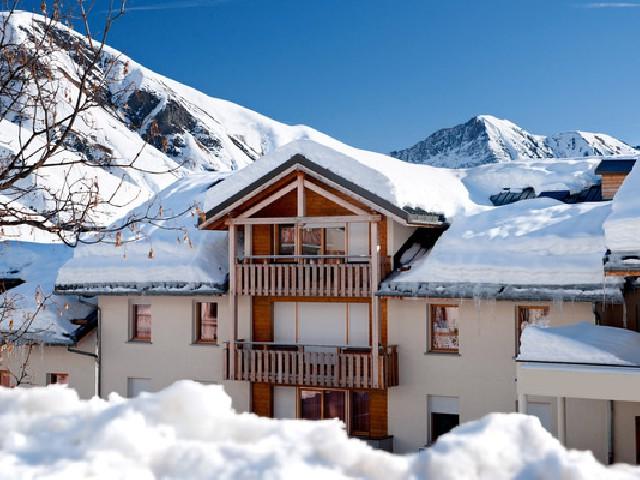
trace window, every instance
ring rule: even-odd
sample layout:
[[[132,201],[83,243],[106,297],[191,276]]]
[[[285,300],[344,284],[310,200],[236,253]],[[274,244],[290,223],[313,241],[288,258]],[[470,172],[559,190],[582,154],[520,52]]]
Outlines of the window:
[[[295,229],[294,225],[286,224],[284,225],[278,225],[278,234],[277,238],[278,240],[278,244],[277,255],[295,255]]]
[[[0,386],[3,387],[11,387],[11,375],[9,371],[7,370],[0,370]]]
[[[368,392],[352,392],[351,397],[351,433],[355,435],[369,435],[370,431],[370,417],[369,394]]]
[[[431,305],[429,323],[430,323],[429,334],[430,339],[429,341],[430,351],[439,352],[459,352],[459,333],[458,329],[459,311],[459,307],[451,305]]]
[[[346,228],[343,226],[336,226],[332,227],[325,228],[325,242],[324,255],[345,255],[346,239]]]
[[[300,235],[299,240],[301,244],[300,254],[305,255],[329,255],[342,256],[346,254],[347,241],[346,226],[342,225],[327,226],[321,225],[305,225],[300,230]],[[296,229],[294,225],[288,224],[276,225],[276,253],[279,255],[294,255],[296,252]]]
[[[428,426],[429,430],[427,438],[430,444],[434,443],[440,436],[447,433],[451,430],[459,425],[459,399],[456,397],[452,397],[429,395],[427,400],[428,404]]]
[[[306,390],[302,389],[300,392],[300,418],[308,420],[317,420],[337,418],[344,422],[346,419],[346,396],[345,391],[335,390]]]
[[[151,329],[152,325],[151,306],[150,304],[134,304],[133,307],[132,332],[131,339],[133,340],[149,342],[151,341]]]
[[[306,226],[302,229],[302,255],[319,255],[322,253],[323,241],[323,233],[322,228],[317,228]]]
[[[195,341],[199,343],[217,343],[218,337],[218,325],[217,321],[218,313],[218,304],[209,302],[197,302],[195,305],[196,309],[195,316]]]
[[[46,382],[47,380],[47,385],[57,384],[60,385],[68,385],[69,383],[69,375],[65,373],[49,373],[48,372]]]
[[[522,332],[528,325],[547,325],[547,317],[550,309],[546,306],[517,306],[516,345],[516,353],[519,353],[520,349],[520,340]]]
[[[438,438],[438,437],[447,433],[459,425],[459,414],[451,414],[432,412],[431,415],[431,442],[434,443]]]

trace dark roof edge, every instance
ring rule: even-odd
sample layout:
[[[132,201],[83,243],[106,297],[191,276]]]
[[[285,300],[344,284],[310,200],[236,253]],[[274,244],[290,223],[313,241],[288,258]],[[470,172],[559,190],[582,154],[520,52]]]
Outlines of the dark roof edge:
[[[269,179],[282,173],[293,166],[298,164],[310,170],[351,191],[377,205],[383,209],[407,221],[409,216],[408,212],[387,200],[339,175],[328,169],[319,165],[300,154],[295,155],[235,194],[225,200],[215,207],[206,212],[205,221],[210,219],[253,191],[257,188],[265,184]],[[443,215],[438,213],[428,212],[432,213],[442,219],[441,223],[445,223]],[[199,225],[204,222],[200,218],[198,222]]]
[[[228,288],[226,284],[191,283],[185,282],[155,282],[142,284],[128,283],[73,284],[56,284],[54,293],[61,295],[106,296],[148,295],[165,296],[187,296],[210,295],[222,295],[226,294]]]
[[[600,284],[568,285],[520,285],[433,283],[407,283],[399,284],[383,283],[376,293],[377,296],[390,297],[471,298],[485,300],[536,301],[547,301],[600,302],[623,303],[622,286],[604,286]]]

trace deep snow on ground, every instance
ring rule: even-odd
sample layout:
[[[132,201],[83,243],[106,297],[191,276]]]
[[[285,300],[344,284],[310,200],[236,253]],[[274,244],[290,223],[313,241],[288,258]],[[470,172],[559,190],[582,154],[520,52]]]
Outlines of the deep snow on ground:
[[[206,386],[184,380],[160,392],[128,400],[112,394],[108,400],[79,400],[74,390],[59,386],[25,389],[0,389],[0,423],[4,426],[0,439],[0,479],[141,478],[219,478],[223,479],[256,478],[278,479],[285,478],[306,479],[362,478],[386,480],[413,478],[451,479],[570,479],[638,478],[640,470],[628,466],[604,467],[588,452],[568,451],[543,428],[535,417],[512,414],[491,414],[477,421],[464,424],[440,439],[435,446],[417,455],[399,456],[374,450],[359,440],[349,439],[338,421],[310,422],[262,418],[249,414],[236,414],[231,407],[231,401],[220,386]]]

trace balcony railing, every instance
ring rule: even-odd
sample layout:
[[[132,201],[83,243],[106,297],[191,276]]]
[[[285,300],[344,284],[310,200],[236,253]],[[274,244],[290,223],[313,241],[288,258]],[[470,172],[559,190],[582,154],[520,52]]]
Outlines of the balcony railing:
[[[236,290],[239,295],[268,296],[325,296],[350,297],[369,296],[371,292],[371,270],[369,257],[321,256],[302,256],[257,256],[247,257],[236,266]]]
[[[243,342],[226,345],[226,379],[268,383],[277,385],[358,388],[385,388],[398,385],[399,377],[397,346],[380,347],[378,359],[378,381],[376,386],[373,375],[371,348],[359,348],[344,346],[306,345],[286,345],[258,342]],[[230,359],[232,355],[235,360],[235,367],[232,372]]]

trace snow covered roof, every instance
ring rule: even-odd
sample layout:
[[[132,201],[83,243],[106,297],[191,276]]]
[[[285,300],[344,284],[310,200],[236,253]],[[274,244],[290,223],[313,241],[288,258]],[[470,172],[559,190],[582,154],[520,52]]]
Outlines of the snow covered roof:
[[[640,170],[636,164],[626,177],[613,199],[611,213],[607,219],[604,226],[606,238],[606,244],[607,248],[614,252],[640,252],[640,197],[638,193],[640,190]]]
[[[520,202],[497,213],[491,206],[489,195],[505,185],[521,188],[531,186],[539,190],[561,188],[577,191],[594,182],[595,159],[542,160],[483,166],[464,170],[446,169],[408,163],[376,153],[359,150],[335,141],[331,147],[308,140],[300,140],[287,145],[232,174],[200,173],[181,179],[133,212],[163,208],[166,214],[181,212],[196,204],[208,211],[208,221],[221,217],[240,198],[290,166],[302,163],[304,167],[350,189],[383,210],[407,220],[411,219],[411,212],[435,212],[433,218],[461,224],[473,218],[496,223],[509,211],[513,212],[511,220],[526,211]],[[57,281],[57,291],[98,295],[142,293],[168,294],[219,293],[225,291],[228,266],[226,233],[196,229],[194,218],[188,216],[160,225],[142,224],[136,233],[127,231],[120,249],[109,243],[78,247],[73,256],[60,271]],[[571,217],[571,213],[562,214],[564,208],[574,208],[573,213],[590,208],[582,206],[560,206],[556,217],[564,220]],[[574,276],[565,281],[566,286],[579,283]],[[578,296],[585,291],[577,288],[570,293]],[[154,252],[153,259],[147,258],[151,248]],[[551,200],[536,200],[556,204]],[[530,278],[535,283],[540,279]]]
[[[248,193],[254,191],[266,182],[296,164],[300,164],[366,198],[381,208],[403,218],[408,217],[405,208],[420,209],[427,212],[436,212],[451,217],[462,211],[476,208],[461,180],[461,172],[422,165],[411,164],[377,153],[359,150],[337,142],[330,147],[308,140],[299,140],[288,144],[239,171],[211,189],[206,196],[204,207],[207,212],[207,221],[223,214],[228,207]]]
[[[214,183],[222,178],[223,174],[209,172],[195,174],[182,178],[134,211],[131,215],[138,216],[149,210],[154,214],[162,209],[164,220],[152,223],[141,223],[136,231],[123,230],[122,246],[116,247],[112,242],[77,246],[73,255],[58,272],[56,286],[57,292],[92,294],[129,294],[133,293],[158,294],[211,294],[226,292],[225,282],[228,270],[227,245],[227,236],[225,232],[200,231],[196,228],[195,209],[203,200],[206,191]]]
[[[21,279],[25,282],[3,293],[3,300],[10,300],[13,306],[4,312],[9,314],[0,324],[0,330],[4,332],[19,331],[22,326],[28,326],[28,333],[19,336],[21,341],[31,340],[53,344],[74,344],[80,328],[71,321],[87,319],[95,310],[95,303],[68,296],[52,295],[55,280],[59,267],[73,255],[71,249],[61,244],[44,244],[15,241],[0,242],[0,277],[7,279],[13,278]],[[12,329],[9,324],[10,320],[14,320]]]
[[[605,296],[611,301],[621,301],[620,282],[613,278],[605,281],[602,260],[606,249],[602,224],[610,211],[610,202],[569,205],[547,198],[539,198],[485,210],[473,215],[457,217],[449,230],[444,233],[429,254],[414,262],[410,270],[393,275],[381,286],[381,293],[387,295],[403,295],[473,297],[487,296],[506,299],[565,298],[588,301]]]
[[[532,325],[524,329],[521,338],[520,354],[516,357],[518,361],[532,361],[607,365],[640,366],[640,333],[616,327],[598,326],[585,322],[571,325],[554,327],[544,327]]]

